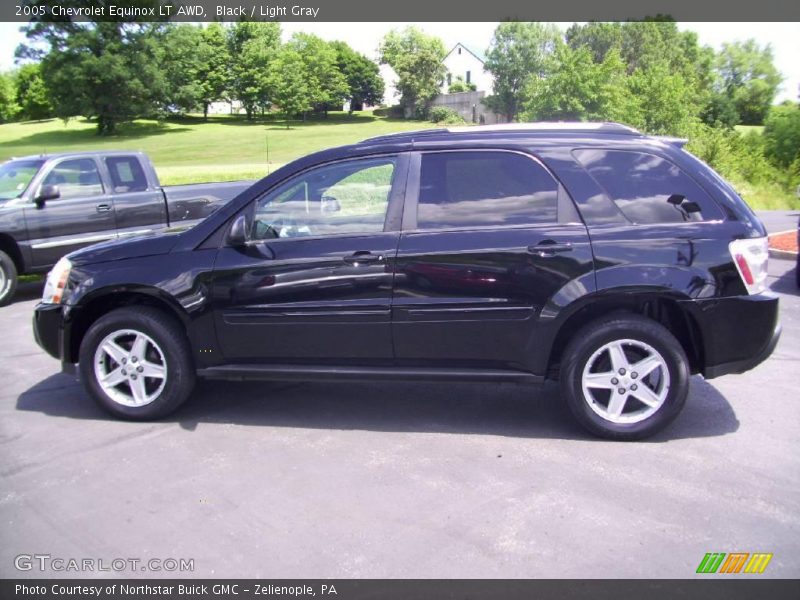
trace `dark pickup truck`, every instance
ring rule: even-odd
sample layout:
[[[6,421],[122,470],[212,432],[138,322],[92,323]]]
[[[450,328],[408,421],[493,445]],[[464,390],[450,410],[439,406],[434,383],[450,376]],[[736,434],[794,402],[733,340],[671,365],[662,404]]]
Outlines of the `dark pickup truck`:
[[[67,253],[93,243],[177,227],[191,227],[250,186],[252,182],[232,182],[161,187],[149,158],[141,152],[109,151],[64,153],[15,158],[0,165],[0,306],[10,301],[14,294],[18,274],[45,272]]]

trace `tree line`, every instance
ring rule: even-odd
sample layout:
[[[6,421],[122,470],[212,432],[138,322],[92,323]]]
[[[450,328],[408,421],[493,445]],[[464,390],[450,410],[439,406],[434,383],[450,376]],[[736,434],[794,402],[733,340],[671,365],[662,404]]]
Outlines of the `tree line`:
[[[719,51],[700,45],[696,33],[681,30],[669,18],[642,21],[574,24],[564,32],[551,24],[508,21],[498,25],[487,50],[485,66],[493,77],[493,93],[484,101],[506,121],[567,120],[606,120],[624,122],[648,133],[690,137],[693,151],[739,181],[800,183],[800,112],[796,103],[772,107],[782,77],[774,65],[771,48],[750,41],[723,44]],[[329,42],[308,33],[296,33],[283,44],[279,23],[241,22],[227,26],[216,22],[205,26],[169,23],[101,22],[91,24],[35,22],[26,27],[27,42],[16,50],[22,66],[13,73],[0,76],[0,116],[1,120],[83,116],[94,119],[100,134],[112,134],[120,123],[142,117],[162,117],[196,111],[207,116],[210,104],[221,100],[238,101],[250,119],[274,108],[291,118],[340,108],[348,100],[352,109],[383,103],[384,87],[378,65],[343,42]],[[431,114],[431,100],[440,93],[447,73],[443,62],[447,52],[442,40],[413,27],[388,32],[378,47],[378,62],[392,66],[403,116],[439,120],[458,117],[438,108]],[[739,135],[733,128],[737,125],[765,125],[764,135]],[[456,78],[449,91],[463,91],[469,88]]]
[[[723,44],[719,51],[700,45],[695,32],[679,30],[675,22],[666,18],[640,21],[574,24],[564,32],[549,23],[505,22],[497,26],[487,52],[485,66],[493,77],[493,93],[484,102],[507,121],[617,121],[631,125],[646,133],[690,138],[689,149],[737,183],[785,195],[800,183],[800,105],[791,102],[772,106],[782,79],[774,64],[772,50],[751,40]],[[414,27],[388,33],[380,48],[381,60],[394,67],[404,115],[429,116],[436,122],[462,119],[441,106],[430,110],[430,101],[437,95],[446,72],[442,62],[447,52],[441,40]],[[738,125],[764,125],[763,135],[755,130],[742,135],[734,127]]]
[[[71,23],[34,23],[26,28],[27,42],[17,49],[18,60],[27,61],[17,72],[0,76],[0,118],[4,120],[83,116],[96,120],[99,135],[112,134],[119,124],[136,118],[165,116],[200,111],[207,117],[210,104],[220,101],[238,101],[250,119],[274,106],[291,117],[341,108],[346,101],[356,110],[365,104],[381,103],[385,87],[377,65],[342,41],[328,42],[312,34],[298,33],[282,44],[279,23],[241,22],[228,27],[216,22],[204,27],[188,24],[113,22],[100,22],[90,25]]]

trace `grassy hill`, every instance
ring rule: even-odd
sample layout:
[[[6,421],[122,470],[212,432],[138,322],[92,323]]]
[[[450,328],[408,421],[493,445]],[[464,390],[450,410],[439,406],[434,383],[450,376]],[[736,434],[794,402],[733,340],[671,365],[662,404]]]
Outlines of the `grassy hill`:
[[[250,121],[238,116],[213,116],[206,122],[199,116],[162,121],[140,120],[121,126],[117,135],[106,137],[97,137],[95,124],[84,119],[35,121],[0,125],[0,161],[16,156],[62,151],[106,149],[141,150],[151,156],[163,185],[259,178],[287,162],[314,151],[388,133],[437,126],[428,122],[400,120],[374,116],[371,112],[348,114],[334,111],[329,117],[300,122],[288,122],[269,119]],[[800,200],[777,184],[761,185],[734,182],[752,207],[762,209],[790,209],[800,207]],[[740,126],[739,131],[759,131],[764,128]]]
[[[393,132],[431,127],[431,123],[374,117],[370,112],[352,114],[332,113],[328,117],[304,122],[290,122],[267,120],[250,122],[242,117],[213,116],[205,123],[200,116],[165,121],[140,120],[121,126],[118,135],[107,137],[96,136],[95,124],[83,119],[72,119],[66,125],[60,120],[35,121],[0,125],[0,161],[16,156],[62,151],[108,149],[140,150],[146,152],[154,163],[162,183],[168,184],[260,178],[279,166],[308,153],[329,147],[351,143],[370,137]]]

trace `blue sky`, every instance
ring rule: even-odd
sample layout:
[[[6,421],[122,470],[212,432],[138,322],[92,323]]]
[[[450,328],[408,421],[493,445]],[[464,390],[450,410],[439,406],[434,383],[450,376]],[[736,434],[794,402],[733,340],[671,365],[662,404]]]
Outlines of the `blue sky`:
[[[722,43],[753,38],[763,45],[768,43],[772,45],[776,65],[785,78],[776,103],[786,99],[797,100],[800,86],[800,23],[680,23],[680,29],[697,31],[700,43],[718,49]],[[286,38],[296,31],[314,33],[325,39],[344,39],[355,49],[373,58],[380,40],[390,29],[403,27],[411,23],[331,23],[308,22],[304,23],[281,23]],[[497,23],[415,23],[427,32],[441,37],[448,47],[460,42],[471,48],[482,51],[487,47]],[[14,49],[25,38],[19,31],[19,23],[0,23],[0,71],[14,67]],[[570,24],[559,24],[564,28]]]

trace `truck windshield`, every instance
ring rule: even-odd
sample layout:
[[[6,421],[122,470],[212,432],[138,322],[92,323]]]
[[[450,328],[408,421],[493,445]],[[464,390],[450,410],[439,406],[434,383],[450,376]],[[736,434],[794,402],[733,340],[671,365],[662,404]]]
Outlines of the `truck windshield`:
[[[5,200],[19,197],[27,188],[35,175],[42,166],[45,160],[14,160],[3,163],[0,167],[0,200]]]

